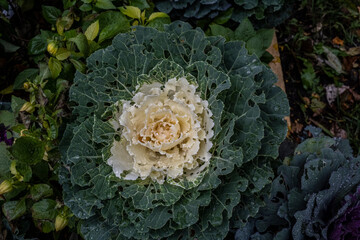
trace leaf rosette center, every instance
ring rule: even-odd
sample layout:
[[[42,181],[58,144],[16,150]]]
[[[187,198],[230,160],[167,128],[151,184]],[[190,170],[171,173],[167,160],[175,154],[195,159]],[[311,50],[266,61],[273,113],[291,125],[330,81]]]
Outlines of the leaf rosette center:
[[[179,181],[185,180],[193,182],[206,170],[211,158],[210,150],[212,146],[211,138],[214,134],[212,129],[215,124],[211,118],[212,114],[208,107],[208,102],[200,98],[200,93],[196,92],[197,86],[190,84],[185,77],[169,79],[165,84],[157,82],[143,84],[137,91],[131,101],[121,101],[122,109],[117,123],[121,126],[121,141],[115,141],[111,149],[111,156],[107,163],[112,166],[116,176],[129,180],[134,180],[139,178],[143,180],[149,177],[161,184],[166,180],[175,184]]]

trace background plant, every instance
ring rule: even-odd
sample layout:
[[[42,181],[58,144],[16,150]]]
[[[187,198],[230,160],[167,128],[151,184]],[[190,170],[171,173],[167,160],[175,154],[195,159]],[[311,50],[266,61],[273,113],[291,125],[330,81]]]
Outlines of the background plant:
[[[360,201],[359,192],[360,177],[359,170],[360,157],[353,157],[351,148],[347,140],[334,139],[320,135],[305,141],[296,148],[294,157],[290,161],[290,165],[283,165],[278,168],[278,173],[272,184],[271,196],[266,200],[266,206],[261,208],[256,218],[251,219],[248,224],[237,232],[236,239],[251,239],[255,238],[266,239],[343,239],[350,238],[355,239],[359,237],[358,226],[359,226],[358,215]]]
[[[15,138],[15,143],[11,147],[1,142],[1,161],[2,169],[0,173],[2,184],[1,188],[3,219],[9,237],[25,237],[32,233],[31,237],[45,237],[44,233],[53,233],[53,238],[69,238],[72,233],[68,231],[62,233],[58,232],[68,225],[76,233],[76,219],[66,206],[62,202],[62,194],[57,181],[59,162],[58,144],[62,134],[62,124],[69,116],[67,91],[72,82],[75,70],[86,72],[84,60],[93,52],[108,45],[109,40],[120,32],[130,31],[131,20],[117,9],[118,2],[104,1],[91,2],[77,1],[63,1],[64,10],[51,6],[42,5],[42,14],[44,18],[51,27],[51,31],[43,30],[29,42],[28,51],[39,68],[29,68],[19,74],[12,85],[3,90],[1,94],[9,94],[15,91],[21,92],[22,98],[13,96],[10,103],[5,105],[10,111],[2,110],[0,115],[1,129],[1,140],[11,144]],[[155,24],[155,27],[162,27],[161,21],[157,23],[157,18],[165,17],[159,13],[151,16],[152,11],[146,1],[137,1],[135,6],[130,7],[137,9],[143,9],[144,16],[152,18],[146,20],[146,24]],[[34,225],[40,230],[34,233]],[[148,14],[144,15],[147,7]]]

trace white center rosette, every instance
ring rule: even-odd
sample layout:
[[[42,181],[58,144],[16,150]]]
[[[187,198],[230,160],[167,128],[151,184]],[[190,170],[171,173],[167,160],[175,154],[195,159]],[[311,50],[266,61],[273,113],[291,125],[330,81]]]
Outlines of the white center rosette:
[[[157,82],[142,85],[130,101],[121,101],[122,109],[117,123],[120,127],[121,135],[120,141],[114,141],[111,151],[112,156],[108,160],[108,164],[113,167],[114,172],[117,177],[128,180],[134,180],[138,178],[145,179],[149,177],[161,184],[166,180],[174,184],[185,179],[191,182],[196,180],[200,174],[206,170],[211,158],[210,150],[212,146],[213,126],[212,114],[208,107],[208,101],[200,99],[200,94],[196,92],[197,86],[189,83],[185,77],[178,79],[174,78],[169,80],[164,84]]]

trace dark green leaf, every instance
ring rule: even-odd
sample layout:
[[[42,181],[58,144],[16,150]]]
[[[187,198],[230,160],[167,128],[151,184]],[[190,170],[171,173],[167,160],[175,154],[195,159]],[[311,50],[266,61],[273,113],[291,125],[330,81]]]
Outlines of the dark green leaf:
[[[212,24],[210,25],[211,33],[214,36],[222,36],[228,41],[232,40],[234,37],[234,32],[230,29],[217,24]]]
[[[0,39],[0,44],[3,46],[6,53],[12,53],[17,51],[20,47],[13,44],[2,39]]]
[[[230,20],[234,9],[232,8],[230,8],[224,12],[220,13],[214,20],[214,23],[222,25],[223,24],[224,24]]]
[[[51,24],[55,24],[57,19],[58,18],[60,17],[62,13],[61,12],[58,8],[51,6],[46,6],[42,5],[42,13],[46,21],[50,23]]]
[[[149,8],[150,8],[150,6],[147,2],[147,0],[130,0],[130,4],[129,5],[137,7],[142,10]]]
[[[12,96],[11,101],[11,108],[13,112],[14,115],[17,116],[21,108],[26,101],[24,99],[14,96]]]
[[[31,39],[28,46],[28,50],[30,55],[37,55],[45,52],[47,47],[47,39],[51,37],[53,34],[52,32],[41,30],[41,34],[38,35]]]
[[[51,199],[44,199],[40,201],[35,203],[34,203],[31,209],[32,213],[32,217],[35,219],[46,219],[50,220],[55,219],[56,215],[56,201]]]
[[[6,144],[3,142],[1,142],[0,145],[0,181],[4,178],[9,177],[10,173],[10,167],[11,161],[10,156],[11,156],[7,149]]]
[[[35,164],[40,161],[41,161],[44,155],[45,149],[45,143],[34,138],[25,136],[26,137],[21,137],[16,140],[14,145],[11,148],[11,152],[15,159],[19,160],[19,162],[22,162],[28,164]]]
[[[29,164],[22,162],[14,160],[11,165],[12,167],[14,166],[16,170],[16,176],[19,180],[20,181],[25,182],[29,182],[32,176],[32,170]]]
[[[30,197],[35,201],[37,201],[41,199],[42,198],[51,196],[53,194],[53,190],[52,189],[49,185],[45,184],[35,184],[37,185],[33,185],[30,189]]]
[[[14,220],[20,217],[24,214],[25,214],[26,210],[25,198],[24,198],[21,200],[17,201],[13,201],[5,202],[2,207],[2,210],[7,219],[10,221]]]
[[[86,68],[85,64],[81,62],[74,59],[70,59],[70,62],[73,63],[73,64],[76,69],[77,70],[81,72],[81,73],[85,73]]]
[[[109,10],[110,9],[115,9],[117,8],[113,5],[112,0],[97,0],[95,5],[97,8]]]
[[[20,73],[18,75],[15,80],[13,88],[16,89],[23,89],[23,83],[25,83],[27,81],[31,81],[36,77],[39,72],[39,69],[35,68],[30,68],[26,69]]]
[[[164,25],[168,24],[172,23],[171,22],[170,18],[156,18],[150,22],[149,23],[147,26],[150,27],[152,27],[158,30],[163,31],[164,29]]]
[[[68,41],[74,42],[81,53],[85,56],[87,56],[89,53],[89,48],[88,41],[85,35],[81,33],[79,33],[76,37],[68,39],[70,40]]]
[[[7,1],[8,0],[0,0],[0,7],[4,9],[4,10],[8,10],[9,9],[9,5]]]
[[[119,33],[129,31],[130,27],[130,24],[128,19],[121,13],[120,12],[108,11],[109,12],[104,12],[100,14],[98,18],[100,26],[99,43],[103,42],[105,40],[112,38]]]
[[[15,125],[16,121],[15,123],[15,117],[13,113],[9,111],[4,110],[0,110],[0,123],[2,123],[6,126],[10,126],[10,127]]]
[[[64,9],[67,9],[75,5],[76,4],[76,0],[61,0],[63,1],[63,5]]]
[[[92,6],[89,4],[83,3],[85,4],[82,4],[79,8],[81,11],[86,12],[91,11],[92,10]]]
[[[246,18],[247,19],[242,20],[238,27],[236,28],[235,33],[235,39],[237,40],[248,41],[248,40],[256,35],[256,33],[250,21]]]

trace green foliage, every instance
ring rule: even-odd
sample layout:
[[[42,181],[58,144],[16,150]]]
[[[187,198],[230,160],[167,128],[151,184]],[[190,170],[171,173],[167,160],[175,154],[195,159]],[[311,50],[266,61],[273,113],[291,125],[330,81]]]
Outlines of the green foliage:
[[[121,1],[99,0],[95,1],[63,0],[64,9],[45,5],[41,6],[41,12],[51,31],[40,30],[40,34],[31,39],[28,46],[28,52],[33,58],[39,68],[29,68],[19,74],[9,91],[13,89],[25,90],[26,100],[13,96],[11,102],[11,112],[1,110],[0,117],[0,122],[6,124],[6,130],[9,137],[15,137],[15,142],[11,148],[0,142],[0,181],[12,185],[7,188],[3,187],[3,200],[1,204],[4,214],[3,221],[13,225],[13,221],[26,228],[18,228],[8,229],[8,233],[24,235],[31,224],[44,233],[48,233],[61,230],[67,226],[75,228],[76,219],[67,207],[63,205],[60,190],[57,183],[57,177],[59,165],[59,158],[58,143],[63,131],[61,127],[65,117],[69,116],[68,103],[68,90],[76,70],[86,73],[85,59],[94,52],[109,45],[111,39],[117,34],[130,31],[133,22],[117,8],[123,6]],[[152,9],[145,0],[136,0],[128,2],[143,11],[140,18],[142,24],[146,25],[156,23],[158,28],[163,28],[163,24],[170,22],[169,17],[162,13],[152,13]],[[59,233],[54,234],[55,238],[61,238]],[[99,191],[102,185],[98,185]]]
[[[250,21],[246,18],[241,22],[237,28],[233,31],[229,28],[216,24],[210,24],[209,29],[209,35],[216,36],[222,36],[228,41],[232,41],[237,40],[246,42],[246,47],[250,54],[256,54],[260,59],[269,47],[275,34],[273,29],[260,29],[256,31]]]
[[[329,232],[333,230],[331,225],[341,216],[344,211],[341,206],[345,196],[355,192],[360,183],[359,157],[355,158],[352,154],[352,150],[347,140],[334,139],[320,135],[314,138],[309,139],[300,144],[295,150],[295,154],[289,165],[283,165],[278,168],[278,176],[274,179],[270,196],[266,201],[266,206],[261,208],[257,216],[249,221],[246,226],[238,230],[236,235],[236,239],[252,239],[255,237],[261,239],[328,239]]]
[[[225,11],[231,7],[231,4],[226,0],[188,0],[178,1],[156,0],[155,3],[156,8],[160,11],[169,14],[174,18],[179,19],[177,18],[185,19],[194,18],[199,19],[206,18],[210,18],[212,19],[218,16],[221,12]]]
[[[235,5],[233,14],[231,19],[237,22],[242,22],[246,18],[251,18],[251,21],[257,24],[258,27],[271,27],[279,25],[283,22],[291,15],[294,5],[298,0],[291,0],[287,1],[283,0],[255,0],[234,0]]]
[[[67,126],[60,148],[65,166],[60,171],[59,180],[63,186],[64,202],[78,218],[83,219],[80,229],[85,239],[149,239],[171,238],[223,239],[228,232],[230,219],[235,218],[233,228],[240,221],[245,221],[256,214],[263,202],[273,175],[269,161],[277,156],[278,147],[286,133],[286,125],[282,118],[289,112],[286,96],[279,88],[272,86],[277,79],[273,73],[261,63],[255,55],[249,55],[242,42],[225,42],[224,38],[218,36],[208,37],[199,29],[193,30],[190,25],[182,22],[174,22],[166,27],[164,33],[151,28],[137,27],[133,32],[117,35],[109,47],[94,53],[87,60],[88,74],[76,73],[74,83],[70,90],[70,98],[75,104],[73,110],[76,120]],[[211,163],[203,178],[197,184],[189,185],[184,181],[181,187],[166,182],[162,185],[149,179],[132,181],[121,180],[114,175],[112,168],[106,162],[110,155],[110,149],[119,132],[110,125],[109,121],[117,111],[115,103],[132,98],[136,86],[144,82],[163,82],[174,76],[185,76],[198,84],[202,98],[208,101],[215,122]]]
[[[154,2],[157,9],[170,15],[174,19],[214,19],[216,24],[223,24],[231,18],[233,21],[241,23],[245,18],[250,18],[253,23],[255,23],[258,28],[263,27],[270,27],[278,25],[284,21],[290,16],[294,6],[294,3],[298,0],[283,1],[285,0],[271,0],[273,1],[265,0],[236,0],[232,1],[222,0],[210,0],[206,1],[202,0],[169,1],[163,0],[158,0]]]

